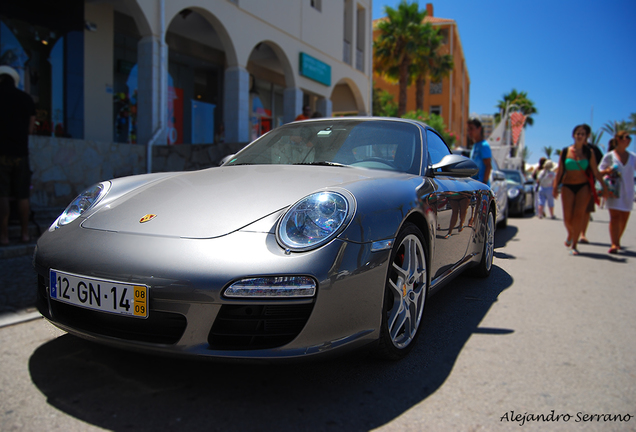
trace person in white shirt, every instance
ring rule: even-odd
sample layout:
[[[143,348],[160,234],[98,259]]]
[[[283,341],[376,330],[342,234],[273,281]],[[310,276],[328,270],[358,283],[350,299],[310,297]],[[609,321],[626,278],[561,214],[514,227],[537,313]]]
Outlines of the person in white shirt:
[[[620,240],[625,230],[634,202],[634,173],[636,169],[636,155],[626,150],[631,142],[631,136],[626,131],[620,131],[615,138],[615,145],[614,149],[606,154],[603,158],[599,166],[600,173],[604,176],[613,174],[619,178],[618,197],[609,197],[606,201],[606,205],[609,210],[610,216],[609,228],[611,243],[610,254],[617,254],[621,248],[620,244]]]
[[[539,186],[538,191],[539,192],[538,199],[538,210],[539,218],[543,218],[545,207],[547,203],[551,219],[555,219],[554,210],[553,183],[556,174],[553,170],[555,164],[550,160],[546,160],[537,177],[537,182]]]

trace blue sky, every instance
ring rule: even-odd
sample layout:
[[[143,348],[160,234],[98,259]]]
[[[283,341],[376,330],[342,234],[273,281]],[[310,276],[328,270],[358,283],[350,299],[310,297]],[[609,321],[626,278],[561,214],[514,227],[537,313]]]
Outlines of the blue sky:
[[[454,19],[457,23],[471,82],[470,93],[470,113],[493,114],[498,101],[514,88],[527,92],[539,112],[534,118],[534,126],[526,127],[526,145],[531,153],[528,162],[535,163],[545,154],[544,147],[548,146],[559,149],[572,143],[572,129],[576,124],[589,123],[596,132],[607,122],[626,119],[636,110],[636,0],[609,0],[605,2],[584,0],[536,0],[532,2],[513,0],[442,0],[433,3],[435,17]],[[385,16],[384,9],[386,5],[396,8],[400,0],[373,0],[373,20]],[[605,147],[611,137],[604,133],[601,142]],[[429,1],[419,0],[420,9],[424,9]],[[629,150],[636,153],[636,145],[632,143]]]

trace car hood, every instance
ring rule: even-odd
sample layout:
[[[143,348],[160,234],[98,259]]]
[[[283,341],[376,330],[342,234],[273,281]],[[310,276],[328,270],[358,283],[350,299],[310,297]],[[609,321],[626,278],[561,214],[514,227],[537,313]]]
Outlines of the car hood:
[[[372,179],[402,175],[394,172],[340,167],[261,165],[214,168],[200,171],[183,173],[137,187],[89,214],[82,224],[82,228],[134,234],[189,238],[210,238],[222,236],[240,229],[264,217],[289,206],[310,193],[323,189]],[[146,215],[157,215],[148,222],[139,222]]]

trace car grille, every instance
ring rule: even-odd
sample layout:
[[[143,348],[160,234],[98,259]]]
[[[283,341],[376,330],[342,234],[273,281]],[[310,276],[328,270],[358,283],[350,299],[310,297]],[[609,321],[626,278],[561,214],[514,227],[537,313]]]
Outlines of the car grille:
[[[313,303],[309,304],[291,305],[223,305],[220,310],[208,337],[208,341],[211,349],[220,350],[233,350],[266,349],[280,347],[292,341],[304,327],[313,309]]]
[[[41,313],[54,321],[80,331],[132,341],[136,341],[160,344],[173,344],[179,341],[185,330],[187,322],[185,317],[180,314],[151,310],[147,319],[134,318],[94,311],[52,300],[50,301],[52,316],[48,314],[48,305],[45,299],[47,297],[44,278],[40,276],[38,286],[38,308]]]

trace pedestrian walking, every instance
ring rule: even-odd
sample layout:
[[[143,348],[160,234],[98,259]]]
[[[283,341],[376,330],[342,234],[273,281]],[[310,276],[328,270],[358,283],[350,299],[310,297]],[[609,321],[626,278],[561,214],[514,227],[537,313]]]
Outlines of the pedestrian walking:
[[[538,166],[532,171],[532,178],[534,182],[534,204],[535,214],[540,218],[545,217],[545,213],[541,213],[538,211],[539,207],[539,184],[538,177],[542,170],[547,159],[546,157],[542,157],[539,159]]]
[[[589,125],[577,125],[573,131],[574,144],[562,149],[553,186],[553,198],[557,197],[559,184],[561,184],[561,197],[563,209],[564,222],[567,232],[565,246],[569,248],[571,255],[579,255],[577,245],[582,230],[584,218],[589,217],[587,213],[588,204],[592,196],[596,192],[594,186],[594,177],[602,183],[603,191],[603,196],[607,196],[607,186],[602,181],[594,154],[587,144]]]
[[[31,174],[29,160],[28,135],[33,133],[35,125],[35,105],[31,97],[23,91],[17,88],[20,78],[16,70],[8,66],[0,66],[0,245],[9,245],[8,226],[10,214],[10,198],[16,199],[21,229],[21,242],[30,242],[29,228],[30,206],[29,199]]]
[[[586,234],[589,223],[592,219],[592,215],[595,211],[596,207],[595,197],[591,196],[586,212],[588,216],[583,219],[583,224],[580,238],[578,243],[587,244],[589,243]],[[603,154],[599,147],[592,143],[588,143],[588,145],[593,152],[597,163],[601,163],[600,162],[603,156]],[[591,129],[588,125],[584,125],[585,130],[588,134],[588,136],[591,135]]]
[[[631,136],[626,132],[619,132],[614,139],[615,148],[604,156],[599,166],[600,171],[604,178],[612,177],[617,184],[615,191],[611,196],[606,199],[606,206],[609,210],[610,216],[609,229],[611,244],[609,251],[610,255],[618,253],[621,247],[620,240],[625,230],[631,212],[633,208],[634,198],[634,173],[636,169],[636,154],[626,151],[631,142]]]
[[[554,210],[554,206],[553,185],[556,175],[554,171],[554,164],[552,160],[546,160],[543,164],[543,166],[537,177],[538,191],[538,214],[541,220],[545,215],[545,209],[547,203],[551,219],[555,219]]]

